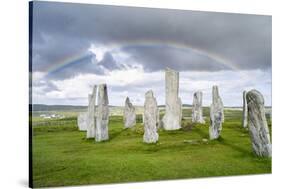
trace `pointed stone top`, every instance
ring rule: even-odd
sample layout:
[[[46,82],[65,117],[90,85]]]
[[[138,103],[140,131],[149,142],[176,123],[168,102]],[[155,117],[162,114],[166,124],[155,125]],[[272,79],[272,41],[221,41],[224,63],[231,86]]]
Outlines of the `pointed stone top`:
[[[107,85],[105,84],[100,84],[98,89],[99,89],[98,95],[103,98],[103,99],[106,105],[107,104],[109,103],[108,98],[107,89]]]
[[[168,67],[166,67],[165,70],[165,72],[174,72],[178,73],[179,72],[175,70]]]
[[[246,98],[248,102],[248,104],[251,103],[256,102],[254,103],[260,104],[264,104],[264,99],[262,94],[257,90],[254,89],[252,90],[248,92],[247,91]]]
[[[219,94],[218,87],[217,85],[214,85],[212,89],[212,92],[213,102],[217,100],[219,98]]]
[[[194,94],[194,96],[197,96],[199,94],[203,94],[202,91],[198,90],[200,91],[196,91]]]
[[[133,105],[130,101],[129,97],[126,97],[125,104],[125,106],[129,106],[130,108],[134,106]]]
[[[213,90],[219,91],[218,90],[218,86],[217,85],[213,85]]]
[[[154,91],[150,90],[146,92],[145,95],[146,98],[150,98],[153,97],[153,92]]]
[[[130,100],[128,96],[127,95],[125,102],[126,104],[130,103]]]
[[[104,82],[103,84],[99,84],[99,87],[106,89],[107,87],[107,86]]]

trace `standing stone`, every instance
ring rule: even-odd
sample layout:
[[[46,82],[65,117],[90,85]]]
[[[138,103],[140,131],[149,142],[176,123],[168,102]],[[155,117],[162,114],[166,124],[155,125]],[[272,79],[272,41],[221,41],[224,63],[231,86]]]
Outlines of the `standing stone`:
[[[252,146],[254,151],[258,156],[267,157],[271,157],[272,153],[272,148],[270,140],[270,136],[266,118],[265,116],[264,99],[262,95],[259,91],[255,90],[250,90],[252,91],[247,92],[246,97],[248,107],[249,125],[249,131],[252,143]]]
[[[97,107],[96,124],[96,135],[95,140],[98,142],[106,140],[108,140],[109,136],[108,135],[108,130],[109,114],[109,110],[108,103],[109,105],[108,99],[107,88],[106,84],[102,84],[98,86],[98,103]]]
[[[131,100],[127,97],[125,101],[124,116],[124,127],[126,128],[130,128],[134,126],[135,124],[136,126],[136,117],[135,108],[130,101]]]
[[[176,130],[181,128],[182,110],[182,105],[181,100],[178,96],[179,90],[179,72],[173,70],[168,68],[167,67],[165,72],[166,92],[166,103],[165,114],[163,118],[163,126],[165,130]]]
[[[95,84],[93,88],[93,93],[90,95],[89,96],[88,114],[88,123],[87,134],[87,138],[95,138],[96,122],[95,112],[96,110],[96,95],[97,87]]]
[[[88,112],[82,112],[81,114],[80,112],[77,118],[78,127],[80,131],[85,131],[87,130],[88,120]]]
[[[159,129],[163,128],[163,124],[161,119],[160,121],[160,110],[158,109],[157,117],[157,121],[156,126],[157,124],[157,129]]]
[[[202,103],[202,99],[203,93],[200,91],[198,91],[194,93],[193,98],[192,115],[192,122],[196,123],[200,123],[204,124],[205,122],[203,118]]]
[[[244,128],[247,128],[248,116],[248,110],[246,96],[247,92],[245,91],[243,91],[243,117],[242,124]]]
[[[222,125],[224,113],[223,114],[224,109],[223,108],[223,104],[218,91],[218,86],[213,86],[212,91],[212,103],[210,107],[210,124],[209,131],[210,139],[217,139],[220,135],[222,129]]]
[[[156,98],[153,95],[153,93],[151,89],[150,91],[146,92],[145,96],[144,111],[144,131],[143,142],[148,143],[156,143],[158,140],[159,134],[158,136],[157,129],[157,125],[158,115],[158,110]]]

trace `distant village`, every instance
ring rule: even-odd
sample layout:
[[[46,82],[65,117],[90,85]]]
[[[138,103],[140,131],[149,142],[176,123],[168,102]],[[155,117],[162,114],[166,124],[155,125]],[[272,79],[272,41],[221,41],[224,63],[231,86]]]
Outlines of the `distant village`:
[[[56,119],[61,119],[65,117],[64,115],[56,114],[40,114],[39,118],[40,117],[45,119],[58,118]]]

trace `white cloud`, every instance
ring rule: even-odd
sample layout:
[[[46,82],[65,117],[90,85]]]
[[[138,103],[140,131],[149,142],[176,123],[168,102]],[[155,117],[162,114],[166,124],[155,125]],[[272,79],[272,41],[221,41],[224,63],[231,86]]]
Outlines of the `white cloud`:
[[[32,79],[33,85],[34,85],[42,80],[45,74],[44,72],[33,72],[32,75]]]
[[[212,85],[219,85],[219,91],[225,105],[230,106],[238,106],[242,105],[242,92],[245,90],[258,89],[264,96],[265,100],[265,104],[271,105],[271,73],[266,71],[258,70],[253,70],[249,71],[230,71],[208,72],[180,72],[180,95],[182,98],[183,103],[191,104],[192,102],[193,93],[198,90],[203,90],[203,105],[210,105],[211,101]]]
[[[51,91],[43,93],[46,82],[41,76],[41,73],[35,73],[35,81],[40,83],[43,85],[33,86],[33,101],[37,103],[55,102],[58,104],[80,104],[87,105],[88,95],[92,90],[92,86],[95,84],[107,83],[108,87],[110,105],[123,105],[125,97],[129,96],[134,104],[143,105],[144,101],[144,95],[146,91],[152,89],[154,92],[158,102],[158,104],[165,104],[165,75],[164,71],[152,72],[150,73],[144,72],[142,68],[133,68],[135,69],[114,70],[105,75],[85,74],[64,80],[50,81],[58,90]],[[203,104],[206,106],[210,105],[211,101],[212,85],[218,85],[221,96],[225,105],[230,106],[239,106],[242,102],[242,94],[243,90],[249,90],[254,88],[260,91],[264,95],[266,105],[271,105],[271,73],[260,70],[255,70],[251,71],[245,71],[241,72],[233,71],[207,72],[180,72],[180,96],[184,104],[191,104],[192,102],[193,93],[198,90],[203,90]]]
[[[100,62],[103,58],[105,53],[110,51],[112,49],[107,46],[95,44],[91,44],[90,49],[89,47],[89,51],[95,54],[97,62]]]

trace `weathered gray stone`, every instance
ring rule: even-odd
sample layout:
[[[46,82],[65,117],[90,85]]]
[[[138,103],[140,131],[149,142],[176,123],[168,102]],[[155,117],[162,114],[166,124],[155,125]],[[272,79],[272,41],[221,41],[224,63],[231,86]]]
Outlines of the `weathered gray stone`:
[[[246,96],[247,92],[245,91],[243,91],[243,115],[242,126],[245,128],[247,128],[248,118],[248,110]]]
[[[143,142],[148,143],[156,143],[158,140],[159,134],[158,136],[157,129],[157,122],[159,114],[158,109],[156,98],[153,96],[153,92],[151,90],[147,92],[146,92],[145,96],[144,111],[144,131]]]
[[[98,103],[97,107],[96,124],[96,135],[95,139],[97,142],[107,140],[109,139],[108,132],[109,113],[109,109],[108,104],[109,104],[108,99],[107,88],[106,84],[102,84],[98,86]]]
[[[126,128],[130,128],[136,125],[136,117],[135,108],[132,103],[131,103],[129,98],[127,97],[125,101],[124,114],[124,127]]]
[[[157,124],[157,129],[163,128],[163,123],[161,119],[160,121],[160,110],[158,109],[157,117],[157,121],[156,126]]]
[[[259,91],[255,90],[250,90],[252,91],[247,92],[246,97],[248,108],[249,125],[248,126],[254,152],[259,156],[266,157],[271,157],[272,153],[272,148],[271,144],[269,131],[266,118],[265,116],[264,99],[262,95]]]
[[[219,137],[222,129],[222,125],[224,118],[224,114],[223,112],[224,110],[222,101],[219,95],[218,88],[218,86],[213,86],[212,91],[212,103],[210,107],[210,120],[209,135],[211,140],[216,139]]]
[[[201,124],[205,123],[204,119],[203,118],[202,103],[202,99],[203,93],[200,91],[198,91],[194,93],[193,98],[192,115],[192,122],[197,123],[203,123]]]
[[[89,95],[89,99],[88,112],[88,119],[87,136],[85,137],[90,138],[95,138],[96,122],[96,114],[95,116],[96,108],[96,95],[97,87],[98,86],[94,85],[92,94]]]
[[[82,112],[81,114],[80,112],[77,118],[78,127],[80,131],[85,131],[87,130],[88,120],[88,112]]]
[[[168,68],[167,67],[165,71],[166,95],[166,103],[165,114],[162,121],[163,123],[163,128],[166,130],[176,130],[181,128],[182,110],[182,105],[181,100],[178,96],[179,90],[179,72],[176,71]]]

